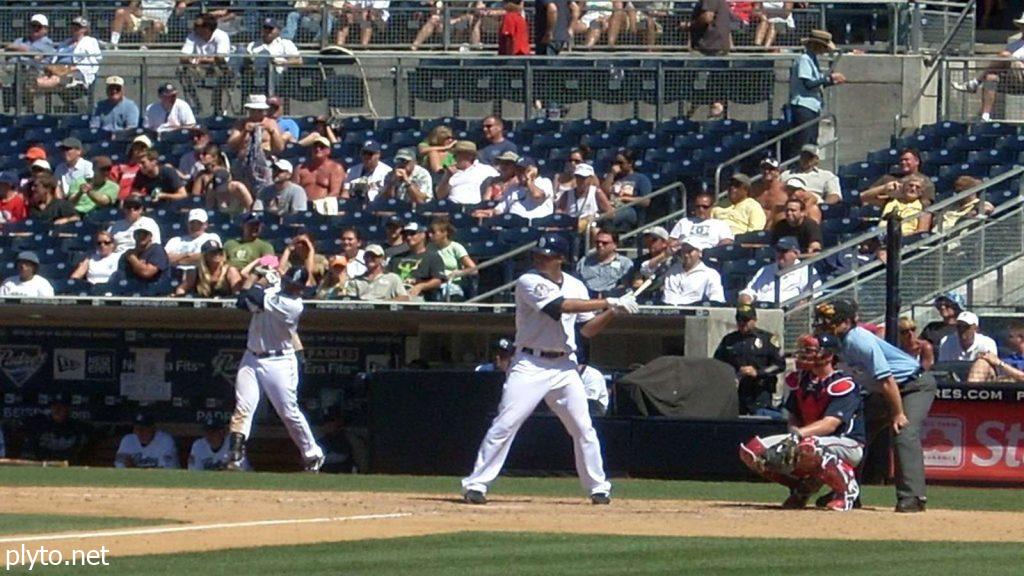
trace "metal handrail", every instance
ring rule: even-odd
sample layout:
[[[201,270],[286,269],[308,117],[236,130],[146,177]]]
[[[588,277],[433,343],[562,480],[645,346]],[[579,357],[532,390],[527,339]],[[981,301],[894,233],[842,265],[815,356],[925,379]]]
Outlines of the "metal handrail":
[[[721,186],[721,174],[724,168],[746,159],[771,146],[776,146],[777,156],[781,156],[781,145],[784,140],[812,126],[820,125],[825,119],[829,119],[836,126],[836,118],[834,114],[830,114],[820,116],[788,130],[762,143],[723,162],[717,166],[714,174],[715,194],[716,199],[721,197],[722,193]],[[839,138],[835,138],[822,146],[836,146]]]
[[[894,118],[894,136],[901,137],[905,129],[902,125],[902,121],[914,113],[923,98],[926,91],[931,82],[941,68],[938,64],[944,61],[947,56],[947,51],[955,36],[960,30],[968,15],[974,11],[977,0],[969,0],[961,12],[953,26],[944,39],[937,52],[933,56],[924,58],[924,65],[929,68],[929,72],[921,86],[905,112],[901,111]]]
[[[1024,174],[1024,166],[1018,166],[1011,170],[993,178],[984,181],[947,199],[929,206],[924,212],[934,214],[949,206],[954,205],[969,196],[982,193],[987,189],[1002,182]],[[864,241],[873,237],[878,237],[878,229],[871,229],[845,242],[826,251],[820,252],[792,266],[787,273],[811,266],[845,250],[857,246]],[[949,231],[940,231],[928,238],[929,243],[946,238],[959,228],[955,227]],[[798,298],[780,303],[780,307],[786,307]]]
[[[481,302],[489,298],[505,292],[514,286],[517,281],[513,280],[477,296],[466,301],[468,303]],[[530,249],[537,244],[534,240],[496,258],[495,260],[501,259],[503,261],[508,259]],[[659,189],[642,198],[651,199],[666,193],[674,189],[682,187],[681,182],[675,182]],[[623,238],[629,238],[636,234],[636,230],[627,235]],[[489,265],[495,261],[489,260],[485,263]],[[620,208],[628,207],[624,205]]]

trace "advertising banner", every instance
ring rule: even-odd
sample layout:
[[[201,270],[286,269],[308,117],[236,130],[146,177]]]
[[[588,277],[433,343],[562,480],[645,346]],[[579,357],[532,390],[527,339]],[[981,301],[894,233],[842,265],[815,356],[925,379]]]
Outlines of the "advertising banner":
[[[1002,483],[1024,483],[1024,392],[1024,388],[969,386],[940,388],[922,431],[922,441],[925,451],[926,476],[930,479]]]
[[[191,331],[184,329],[150,330],[107,330],[0,327],[0,391],[2,395],[3,419],[21,419],[46,407],[50,395],[60,392],[70,397],[76,417],[96,421],[125,421],[139,405],[151,406],[162,421],[201,422],[212,412],[229,413],[233,407],[235,375],[247,343],[244,332]],[[305,407],[314,411],[337,396],[337,391],[361,371],[400,367],[404,348],[404,336],[302,332],[306,360],[299,396]]]

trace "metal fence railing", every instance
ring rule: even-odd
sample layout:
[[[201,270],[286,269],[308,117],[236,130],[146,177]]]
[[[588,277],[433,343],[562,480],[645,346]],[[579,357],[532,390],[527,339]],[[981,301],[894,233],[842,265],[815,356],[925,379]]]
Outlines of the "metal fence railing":
[[[899,290],[903,305],[907,307],[931,301],[937,294],[965,285],[970,281],[1017,260],[1024,254],[1024,197],[1021,193],[1024,182],[1020,177],[1024,169],[1019,167],[928,208],[938,223],[947,210],[959,208],[961,200],[976,194],[983,204],[989,189],[1002,185],[1013,193],[988,216],[963,218],[952,227],[904,245]],[[884,315],[886,292],[885,265],[876,259],[868,264],[824,283],[820,295],[813,302],[804,300],[783,303],[785,314],[785,336],[787,344],[793,344],[800,334],[808,332],[812,326],[814,305],[840,297],[858,301],[863,321],[876,321]],[[836,252],[853,248],[878,231],[871,230],[829,251]],[[830,256],[824,252],[820,257],[810,259],[803,264],[813,265]]]
[[[936,117],[944,120],[969,121],[978,119],[984,108],[988,110],[991,120],[1002,120],[1019,121],[1024,118],[1024,64],[1018,59],[994,56],[985,58],[963,57],[947,57],[942,64],[938,93],[935,101]],[[990,104],[986,106],[985,98],[990,98]]]
[[[976,2],[945,2],[914,3],[910,7],[910,48],[914,51],[935,51],[948,42],[947,53],[968,55],[974,53],[975,43],[975,29],[977,17]]]
[[[298,0],[197,0],[175,8],[146,9],[142,31],[126,27],[120,40],[124,46],[174,47],[182,44],[196,15],[210,10],[221,16],[219,25],[237,44],[257,40],[263,20],[269,18],[279,21],[283,36],[308,49],[337,44],[353,48],[458,50],[494,50],[504,9],[500,4],[478,0],[448,0],[436,3],[417,0],[385,1]],[[915,25],[926,43],[934,36],[941,39],[946,21],[945,3],[928,3],[927,9],[909,0],[866,0],[856,1],[812,0],[790,4],[794,7],[760,1],[732,3],[732,49],[742,51],[797,47],[811,29],[829,29],[840,44],[854,44],[891,52],[906,49]],[[673,51],[688,49],[695,1],[633,0],[629,2],[585,5],[573,19],[570,51],[635,49]],[[116,10],[129,3],[106,0],[35,0],[0,4],[0,43],[5,44],[28,33],[30,15],[40,12],[51,19],[51,36],[60,41],[66,36],[70,19],[83,14],[92,21],[92,35],[105,42],[110,38]],[[533,3],[524,4],[524,16],[533,26]],[[159,32],[147,32],[148,20],[159,21]]]
[[[106,98],[102,78],[115,74],[126,79],[125,94],[142,107],[156,100],[156,87],[171,81],[200,115],[241,113],[245,97],[253,93],[283,96],[289,103],[291,115],[445,116],[482,117],[496,113],[511,119],[525,119],[544,114],[570,118],[620,119],[629,117],[656,120],[691,114],[699,106],[719,102],[728,104],[733,119],[760,120],[775,117],[785,97],[789,66],[794,56],[785,54],[711,58],[681,54],[655,59],[620,57],[567,57],[554,60],[532,57],[512,60],[480,55],[441,58],[410,54],[313,55],[304,57],[302,65],[283,65],[264,57],[233,54],[225,66],[201,68],[183,63],[178,52],[152,51],[109,51],[103,54],[97,81],[87,89],[80,86],[56,94],[33,89],[40,72],[39,64],[22,55],[0,53],[6,64],[0,67],[0,95],[4,112],[19,115],[29,113],[88,114],[97,100]]]

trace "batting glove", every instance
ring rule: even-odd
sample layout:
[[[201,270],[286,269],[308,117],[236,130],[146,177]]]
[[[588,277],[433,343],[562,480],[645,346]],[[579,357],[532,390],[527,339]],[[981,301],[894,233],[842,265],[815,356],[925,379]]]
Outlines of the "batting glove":
[[[619,313],[634,314],[639,311],[639,306],[634,295],[630,293],[617,298],[607,298],[606,300],[610,308]]]

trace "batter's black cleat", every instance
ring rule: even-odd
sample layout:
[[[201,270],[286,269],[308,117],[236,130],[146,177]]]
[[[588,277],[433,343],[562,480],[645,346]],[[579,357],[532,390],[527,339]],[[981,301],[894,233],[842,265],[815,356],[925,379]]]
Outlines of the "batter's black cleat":
[[[476,490],[467,490],[463,495],[463,499],[465,503],[476,505],[482,505],[487,503],[487,499],[484,493],[480,491]]]
[[[835,493],[831,491],[816,499],[815,504],[816,508],[824,509],[828,507],[829,503],[836,498]],[[862,509],[862,503],[859,495],[853,505],[853,509]]]
[[[926,504],[925,499],[914,497],[899,500],[895,508],[895,513],[920,513],[926,511]]]
[[[606,493],[595,493],[590,496],[591,503],[594,505],[609,505],[611,502],[610,494]]]
[[[240,471],[244,469],[245,447],[245,439],[244,434],[232,432],[229,437],[229,446],[227,459],[223,469],[230,471]]]

